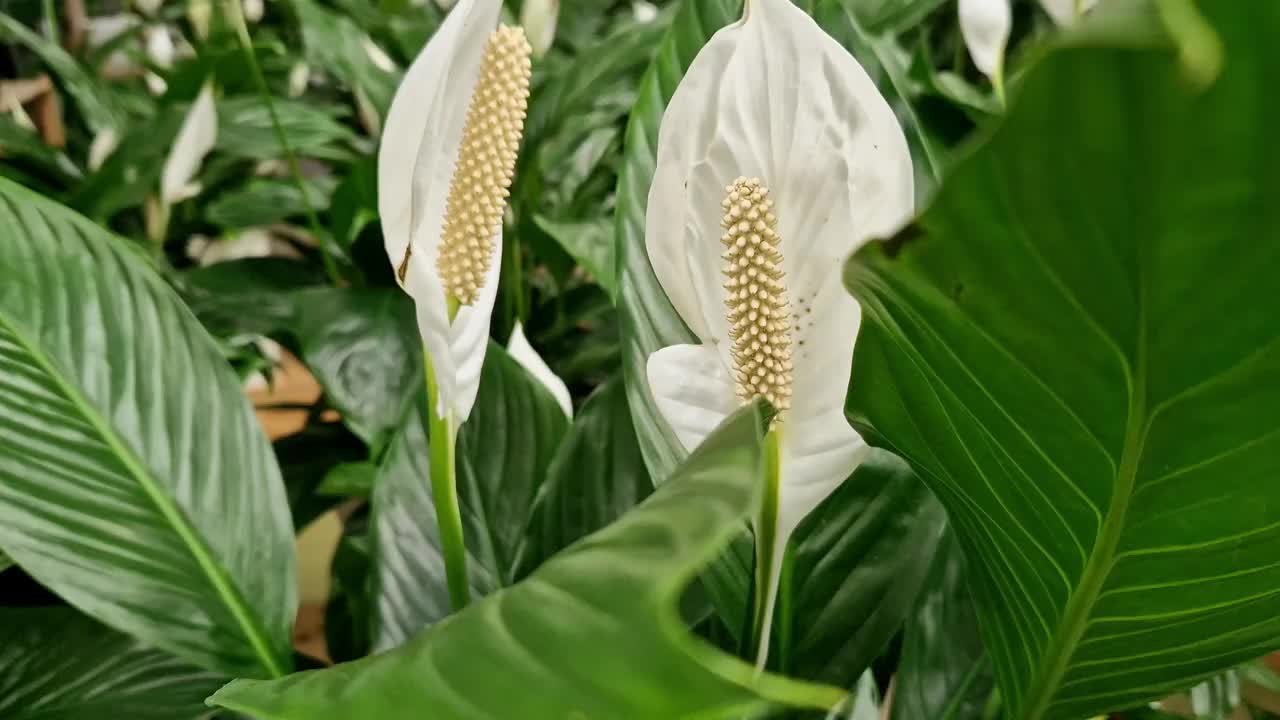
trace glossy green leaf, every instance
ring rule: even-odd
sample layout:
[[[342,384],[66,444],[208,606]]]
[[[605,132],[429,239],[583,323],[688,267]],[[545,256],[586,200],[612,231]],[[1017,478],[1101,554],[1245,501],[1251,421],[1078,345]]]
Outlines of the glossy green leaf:
[[[234,157],[252,160],[274,159],[284,156],[267,109],[258,96],[245,95],[222,99],[218,104],[219,128],[216,150]],[[298,156],[325,159],[347,159],[351,153],[343,147],[354,140],[354,134],[337,120],[332,113],[301,102],[276,98],[273,103],[291,148]]]
[[[306,206],[301,191],[296,183],[284,180],[266,179],[254,179],[235,189],[217,196],[205,207],[204,215],[209,222],[227,229],[239,229],[271,224],[293,217],[305,216]],[[308,182],[307,198],[316,212],[326,211],[335,186],[331,178],[318,178]]]
[[[374,42],[356,22],[311,0],[291,0],[291,4],[297,13],[305,47],[307,60],[315,66],[339,79],[347,89],[363,93],[380,114],[385,113],[390,104],[400,79],[400,72],[389,72],[375,63],[366,45]]]
[[[536,215],[535,221],[539,227],[559,243],[596,281],[612,298],[616,293],[615,267],[616,263],[615,229],[612,220],[605,218],[583,221],[558,222]]]
[[[0,572],[2,572],[13,566],[13,562],[11,558],[2,551],[0,551]]]
[[[369,497],[375,485],[378,466],[369,462],[346,462],[334,466],[327,471],[316,490],[317,494],[335,497]]]
[[[489,343],[475,407],[469,420],[458,430],[458,488],[473,596],[480,597],[514,581],[518,549],[535,499],[568,426],[564,413],[550,392],[495,343]],[[435,512],[431,497],[424,392],[418,392],[419,402],[408,413],[382,464],[375,484],[374,503],[376,550],[373,635],[375,648],[393,648],[449,614],[450,609]]]
[[[995,680],[990,658],[985,651],[980,634],[975,606],[967,587],[963,555],[952,531],[947,531],[939,546],[924,590],[916,600],[907,623],[895,680],[892,720],[972,720],[982,717],[993,692]]]
[[[1279,176],[1264,85],[1280,58],[1280,3],[1203,3],[1227,53],[1220,77],[1206,76],[1200,45],[1175,48],[1153,41],[1150,25],[1128,30],[1100,8],[1095,32],[1086,28],[1029,70],[1004,124],[956,168],[927,213],[891,242],[869,246],[848,266],[847,281],[866,311],[850,403],[861,430],[906,457],[946,504],[969,562],[971,583],[1007,709],[1020,720],[1075,719],[1139,703],[1280,647],[1280,483],[1280,321],[1274,310],[1275,278],[1280,272]],[[1194,14],[1173,16],[1179,35],[1203,41]]]
[[[208,716],[203,700],[226,680],[218,675],[195,668],[164,652],[147,647],[68,608],[4,609],[0,609],[0,716],[8,720],[100,720],[104,718],[127,718],[131,720],[197,720]]]
[[[779,638],[773,648],[788,656],[781,667],[798,676],[851,688],[904,625],[914,599],[926,586],[928,572],[946,518],[941,506],[905,462],[888,452],[876,450],[864,461],[841,487],[804,520],[795,533],[788,639]]]
[[[605,527],[652,493],[653,485],[640,455],[621,377],[615,377],[595,391],[583,405],[549,467],[547,478],[534,503],[529,524],[520,548],[516,577],[525,577],[549,558],[578,540]]]
[[[23,159],[43,172],[63,182],[74,182],[82,179],[80,169],[62,152],[48,146],[34,130],[20,126],[10,115],[0,115],[0,153],[8,161],[19,158]]]
[[[400,421],[411,398],[420,386],[422,355],[412,303],[405,293],[396,288],[315,288],[296,292],[292,298],[297,310],[293,325],[282,329],[298,339],[303,360],[324,389],[326,396],[353,432],[372,447],[380,448]]]
[[[272,676],[289,670],[290,629],[296,604],[292,529],[278,466],[236,379],[205,332],[175,295],[128,245],[73,213],[9,182],[0,179],[0,405],[0,546],[37,580],[92,617],[201,666],[234,675]]]
[[[675,610],[678,595],[699,569],[718,552],[757,505],[764,418],[752,407],[730,419],[651,498],[616,522],[549,561],[526,580],[481,601],[396,650],[330,670],[302,674],[277,682],[236,681],[212,697],[211,703],[268,720],[322,720],[357,717],[397,720],[423,717],[517,717],[527,720],[574,718],[754,718],[782,704],[826,709],[842,700],[843,691],[756,673],[750,666],[717,651],[688,634]]]
[[[916,26],[930,13],[946,2],[946,0],[841,0],[855,12],[860,23],[870,31],[876,33],[896,33]]]

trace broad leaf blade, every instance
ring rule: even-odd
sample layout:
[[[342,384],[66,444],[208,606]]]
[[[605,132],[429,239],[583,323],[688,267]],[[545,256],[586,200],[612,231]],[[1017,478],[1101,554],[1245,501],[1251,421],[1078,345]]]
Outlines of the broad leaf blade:
[[[553,395],[502,349],[491,341],[487,351],[477,401],[469,420],[460,428],[458,446],[458,486],[474,597],[480,597],[514,581],[518,549],[537,493],[545,479],[548,466],[569,424]],[[420,400],[407,415],[379,471],[374,493],[375,539],[374,646],[381,649],[397,646],[424,628],[448,616],[450,607],[434,507],[431,496],[424,398]]]
[[[788,669],[798,676],[851,688],[902,627],[915,597],[922,591],[946,517],[941,506],[904,461],[885,451],[874,451],[847,481],[803,522],[794,535],[794,602],[790,622],[793,628]]]
[[[917,599],[903,637],[901,658],[896,672],[892,720],[969,720],[982,717],[994,689],[994,673],[980,636],[977,616],[972,597],[968,590],[962,553],[953,532],[948,531],[941,542],[930,571],[926,589]]]
[[[530,521],[520,550],[516,578],[524,577],[557,553],[583,537],[605,527],[652,493],[653,485],[640,456],[621,378],[615,377],[601,387],[587,399],[550,465],[547,478],[534,504]]]
[[[485,599],[394,651],[330,670],[303,674],[278,682],[236,681],[211,698],[212,704],[274,720],[322,720],[357,717],[397,720],[421,717],[425,708],[438,717],[517,717],[527,720],[579,717],[620,718],[754,718],[780,703],[827,709],[842,700],[843,692],[756,673],[751,667],[691,638],[676,614],[677,596],[699,569],[721,549],[756,506],[764,420],[757,409],[747,409],[730,420],[650,499],[610,526],[548,562],[525,581]]]
[[[135,640],[99,624],[69,608],[0,609],[0,715],[8,720],[98,720],[102,718],[128,718],[132,720],[196,720],[209,714],[202,701],[226,679],[191,666],[162,651],[148,648]]]
[[[1280,60],[1280,5],[1273,3],[1204,3],[1228,53],[1223,72],[1207,90],[1196,87],[1173,49],[1150,45],[1149,34],[1083,34],[1031,70],[1003,128],[959,166],[915,229],[864,251],[849,265],[848,280],[868,315],[856,352],[853,400],[861,428],[907,457],[947,505],[972,570],[972,584],[1006,704],[1018,718],[1079,718],[1153,698],[1280,646],[1280,483],[1280,325],[1274,307],[1275,278],[1280,272],[1279,162],[1259,83]]]
[[[197,664],[232,675],[268,676],[286,671],[290,663],[290,630],[296,605],[292,529],[277,464],[246,399],[213,342],[168,287],[126,245],[71,212],[6,181],[0,180],[0,471],[0,545],[35,578],[93,617]]]

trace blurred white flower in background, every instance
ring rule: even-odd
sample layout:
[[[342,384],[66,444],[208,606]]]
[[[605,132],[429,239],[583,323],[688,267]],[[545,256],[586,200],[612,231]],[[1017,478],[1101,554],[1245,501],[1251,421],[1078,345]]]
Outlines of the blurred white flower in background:
[[[218,120],[212,83],[206,82],[188,111],[162,169],[160,199],[166,207],[195,196],[201,189],[195,178],[206,155],[215,145],[218,132]]]
[[[565,382],[548,366],[543,358],[529,342],[521,325],[518,321],[514,328],[507,347],[509,354],[550,392],[555,398],[567,417],[572,420],[573,414],[572,397]]]
[[[997,96],[1003,105],[1004,99],[1003,65],[1012,22],[1010,0],[958,0],[958,11],[960,28],[969,53],[976,67],[991,80]]]
[[[550,49],[554,41],[560,8],[559,0],[525,0],[522,7],[520,22],[526,32],[535,57],[541,57]]]

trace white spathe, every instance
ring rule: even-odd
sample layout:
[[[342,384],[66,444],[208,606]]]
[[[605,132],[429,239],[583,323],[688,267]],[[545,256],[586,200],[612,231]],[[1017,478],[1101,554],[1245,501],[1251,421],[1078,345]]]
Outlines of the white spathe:
[[[507,347],[508,353],[552,394],[568,418],[572,419],[573,415],[572,398],[565,382],[551,370],[542,357],[530,343],[523,331],[522,325],[517,320]]]
[[[488,38],[500,22],[501,0],[460,0],[405,74],[386,116],[378,159],[379,206],[387,254],[394,271],[398,272],[408,249],[412,248],[402,285],[415,301],[420,333],[436,374],[439,404],[435,411],[444,418],[451,410],[458,425],[467,419],[474,404],[489,333],[490,317],[496,297],[502,245],[500,228],[493,241],[493,258],[480,296],[474,304],[461,306],[450,322],[445,291],[436,268],[447,199],[469,105]]]
[[[798,523],[849,476],[869,449],[842,413],[861,310],[840,282],[843,261],[867,239],[889,235],[911,216],[914,200],[912,164],[905,136],[886,100],[856,59],[788,0],[748,0],[743,20],[719,31],[696,57],[676,91],[661,124],[655,175],[648,199],[645,245],[655,273],[675,308],[700,343],[665,348],[650,356],[646,372],[658,408],[685,447],[692,450],[741,402],[736,393],[726,310],[720,223],[726,186],[740,176],[760,178],[771,191],[793,319],[791,341],[794,376],[790,409],[780,417],[781,464],[777,542],[771,552],[777,560]],[[775,562],[767,598],[767,618],[771,619],[781,562]]]
[[[1039,0],[1041,6],[1057,25],[1066,27],[1074,23],[1082,16],[1088,12],[1096,5],[1098,0]]]
[[[541,57],[550,49],[554,41],[560,9],[560,0],[525,0],[522,7],[520,21],[526,33],[535,57]]]
[[[975,66],[998,86],[1002,79],[1004,58],[1012,23],[1010,0],[958,0],[959,23],[964,41]]]
[[[206,82],[185,117],[168,156],[162,168],[160,199],[167,206],[195,196],[201,189],[195,179],[205,157],[217,141],[218,121],[211,82]]]

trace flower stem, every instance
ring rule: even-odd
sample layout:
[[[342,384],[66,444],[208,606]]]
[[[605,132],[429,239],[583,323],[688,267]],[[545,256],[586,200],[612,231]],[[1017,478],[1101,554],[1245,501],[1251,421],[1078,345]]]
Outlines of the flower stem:
[[[773,610],[776,601],[781,568],[774,567],[783,560],[774,553],[777,547],[781,460],[781,446],[780,427],[776,424],[765,437],[764,487],[760,513],[755,524],[756,552],[755,594],[753,632],[753,646],[756,656],[756,670],[763,670],[768,659]]]
[[[314,207],[296,155],[290,145],[263,73],[259,65],[242,11],[240,0],[226,0],[224,5],[226,15],[235,30],[255,84],[269,115],[277,140],[283,152],[293,180],[299,190],[311,233],[315,238],[326,273],[331,283],[337,286],[343,285],[342,277],[329,248],[328,239]]]
[[[462,610],[470,602],[467,561],[456,482],[456,430],[453,426],[453,413],[449,409],[442,418],[438,411],[439,396],[435,373],[429,354],[424,354],[429,426],[430,478],[433,501],[435,507],[451,605],[454,611]]]

